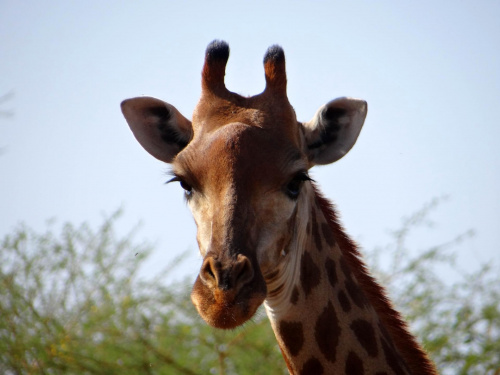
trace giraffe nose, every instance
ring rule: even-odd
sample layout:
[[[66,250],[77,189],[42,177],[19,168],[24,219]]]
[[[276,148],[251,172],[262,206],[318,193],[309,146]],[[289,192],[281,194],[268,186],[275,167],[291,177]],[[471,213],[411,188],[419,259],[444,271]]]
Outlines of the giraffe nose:
[[[200,279],[206,286],[213,290],[217,289],[227,291],[234,289],[236,293],[245,285],[252,281],[254,277],[254,270],[251,262],[248,257],[241,254],[238,254],[237,258],[223,262],[209,255],[204,260],[200,273]]]

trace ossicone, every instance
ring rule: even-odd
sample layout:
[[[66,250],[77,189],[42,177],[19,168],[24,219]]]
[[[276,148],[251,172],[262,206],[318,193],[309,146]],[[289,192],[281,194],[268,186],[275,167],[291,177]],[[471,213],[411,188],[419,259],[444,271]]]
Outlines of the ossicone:
[[[224,82],[225,70],[229,55],[229,46],[225,41],[217,40],[213,40],[207,47],[205,54],[205,60],[202,75],[202,88],[204,93],[208,92],[221,95],[227,91]]]
[[[287,84],[285,61],[285,55],[283,49],[278,45],[274,45],[269,47],[264,56],[264,64],[266,83],[266,87],[265,92],[271,92],[275,95],[280,95],[286,97],[286,82]]]

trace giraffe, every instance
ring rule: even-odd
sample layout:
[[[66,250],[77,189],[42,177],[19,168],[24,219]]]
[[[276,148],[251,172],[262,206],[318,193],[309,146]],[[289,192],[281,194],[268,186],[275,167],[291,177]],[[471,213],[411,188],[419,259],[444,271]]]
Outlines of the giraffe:
[[[344,156],[356,142],[367,113],[367,102],[344,97],[333,100],[322,106],[309,122],[298,122],[293,108],[287,99],[284,49],[276,45],[270,47],[264,57],[266,86],[262,93],[251,97],[244,97],[229,91],[224,84],[225,69],[229,56],[229,47],[226,42],[215,40],[206,49],[202,75],[202,94],[190,121],[172,105],[151,97],[132,98],[121,102],[122,112],[138,142],[154,157],[171,165],[173,177],[169,182],[179,182],[197,226],[197,240],[203,261],[192,290],[191,298],[200,315],[209,324],[220,329],[232,329],[247,322],[263,303],[290,374],[437,374],[435,368],[387,297],[385,291],[370,275],[355,244],[348,236],[339,222],[336,209],[319,191],[308,172],[313,166],[333,163]]]

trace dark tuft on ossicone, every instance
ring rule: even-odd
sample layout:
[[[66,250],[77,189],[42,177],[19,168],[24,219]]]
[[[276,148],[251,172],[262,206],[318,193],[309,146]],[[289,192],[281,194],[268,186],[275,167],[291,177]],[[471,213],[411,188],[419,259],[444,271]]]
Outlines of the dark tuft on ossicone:
[[[206,61],[209,62],[220,60],[227,61],[229,57],[229,45],[225,41],[219,40],[213,40],[207,47],[205,55],[206,55]]]
[[[275,62],[280,62],[284,61],[285,57],[284,52],[281,46],[277,45],[273,45],[268,48],[268,49],[265,54],[264,59],[264,64],[265,64],[270,60],[271,60]]]

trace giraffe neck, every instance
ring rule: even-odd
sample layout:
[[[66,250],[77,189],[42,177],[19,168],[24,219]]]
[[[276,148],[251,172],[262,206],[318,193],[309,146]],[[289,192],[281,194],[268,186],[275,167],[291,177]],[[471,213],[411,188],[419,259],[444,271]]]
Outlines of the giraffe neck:
[[[267,279],[269,293],[265,306],[284,358],[291,374],[419,374],[436,374],[433,365],[408,331],[405,324],[387,299],[383,290],[370,276],[361,260],[354,244],[345,234],[338,223],[332,207],[310,184],[299,202],[291,237],[282,266]]]

